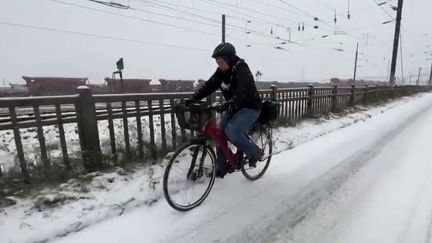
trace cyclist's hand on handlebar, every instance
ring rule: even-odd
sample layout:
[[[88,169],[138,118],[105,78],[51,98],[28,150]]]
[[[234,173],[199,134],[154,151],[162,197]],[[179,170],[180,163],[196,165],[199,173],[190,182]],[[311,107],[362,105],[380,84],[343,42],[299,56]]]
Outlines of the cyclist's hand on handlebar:
[[[231,104],[230,102],[226,102],[222,104],[220,104],[218,111],[221,113],[225,111],[229,110],[229,108]]]
[[[216,102],[212,103],[212,104],[208,106],[208,110],[209,109],[213,111],[217,111],[216,112],[220,113],[224,110],[221,110],[221,108],[223,104],[222,104],[219,102]]]
[[[227,111],[227,112],[232,114],[236,112],[237,110],[237,104],[234,99],[232,99],[228,101],[223,104],[221,108],[222,111]]]

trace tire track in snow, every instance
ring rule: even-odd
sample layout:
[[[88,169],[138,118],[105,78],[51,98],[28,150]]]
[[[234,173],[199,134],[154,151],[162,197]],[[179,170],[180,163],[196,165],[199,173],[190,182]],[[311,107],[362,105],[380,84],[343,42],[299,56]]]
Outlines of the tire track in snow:
[[[264,220],[258,225],[265,228],[260,230],[261,227],[254,227],[244,230],[228,239],[227,242],[244,242],[245,240],[249,242],[265,242],[274,240],[275,235],[288,225],[288,228],[293,228],[305,219],[311,211],[312,211],[324,200],[328,198],[345,182],[354,174],[367,164],[381,152],[382,148],[400,134],[404,128],[421,117],[424,112],[430,109],[430,106],[425,106],[403,122],[391,130],[386,133],[379,139],[375,143],[368,146],[364,149],[354,154],[337,165],[325,174],[315,180],[300,191],[289,198],[281,202],[278,207],[279,215],[275,218],[271,218]]]

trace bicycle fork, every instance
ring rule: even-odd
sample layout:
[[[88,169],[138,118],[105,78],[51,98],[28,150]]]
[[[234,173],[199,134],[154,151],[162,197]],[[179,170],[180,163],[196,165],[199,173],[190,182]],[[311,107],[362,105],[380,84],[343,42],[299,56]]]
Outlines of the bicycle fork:
[[[197,146],[195,148],[193,151],[191,164],[189,170],[187,174],[187,178],[193,180],[195,180],[203,176],[203,166],[207,155],[207,151],[206,147],[207,145],[206,140],[202,140],[201,145],[202,146]],[[198,158],[199,157],[199,164],[198,170],[193,170],[196,166],[197,160]],[[200,148],[201,147],[203,148],[202,154],[200,157],[199,156]]]

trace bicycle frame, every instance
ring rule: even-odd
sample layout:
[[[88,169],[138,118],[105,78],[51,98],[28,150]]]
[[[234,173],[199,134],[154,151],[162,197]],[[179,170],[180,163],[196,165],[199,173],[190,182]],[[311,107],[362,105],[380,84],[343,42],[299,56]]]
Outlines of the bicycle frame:
[[[240,169],[240,161],[241,161],[243,157],[243,153],[239,150],[234,154],[228,146],[228,138],[224,132],[220,129],[217,126],[215,121],[213,120],[209,120],[211,121],[207,121],[204,127],[204,133],[208,135],[214,139],[219,147],[223,152],[225,156],[225,157],[228,161],[228,168],[235,169],[233,170]]]
[[[202,129],[196,130],[198,133],[198,137],[195,139],[199,141],[205,146],[207,146],[207,141],[210,137],[214,139],[219,149],[221,149],[225,157],[228,162],[228,170],[233,171],[241,169],[244,153],[238,149],[234,154],[228,146],[229,139],[223,130],[219,129],[214,119],[211,119],[204,122]],[[188,173],[188,179],[192,174],[197,161],[198,150],[196,150],[193,155],[190,169]],[[177,116],[180,125],[186,126],[187,122],[182,114],[184,107],[180,107],[179,112],[176,111]],[[201,171],[203,162],[207,154],[204,152],[200,160],[200,167],[199,171]],[[208,109],[204,112],[211,112],[216,110],[214,108]],[[202,120],[202,117],[197,118]],[[197,107],[199,109],[203,107]],[[201,103],[197,106],[202,105]]]

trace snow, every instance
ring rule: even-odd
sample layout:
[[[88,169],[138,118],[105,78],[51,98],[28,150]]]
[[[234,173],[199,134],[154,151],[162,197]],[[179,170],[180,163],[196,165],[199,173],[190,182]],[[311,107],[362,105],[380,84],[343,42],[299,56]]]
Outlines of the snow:
[[[64,235],[100,221],[106,218],[121,215],[124,211],[138,206],[149,205],[160,199],[161,194],[155,190],[162,172],[162,164],[140,170],[131,176],[122,169],[117,167],[112,173],[92,173],[77,179],[72,179],[55,189],[42,191],[39,196],[31,200],[19,200],[16,205],[4,209],[4,214],[0,218],[0,242],[24,242],[43,241],[53,236]],[[12,235],[7,232],[20,232]],[[155,181],[153,175],[157,176]]]
[[[432,117],[432,111],[429,106],[427,110],[422,111],[411,118],[408,123],[397,125],[398,126],[376,149],[378,154],[366,163],[362,170],[350,178],[337,192],[332,198],[315,209],[308,218],[293,229],[277,224],[287,232],[278,236],[278,240],[273,242],[348,242],[352,243],[361,242],[431,242],[432,203],[432,179],[431,175],[432,167],[430,156],[427,152],[430,148],[429,142],[432,131],[430,124]]]
[[[18,169],[19,163],[17,158],[13,132],[10,130],[2,130],[0,133],[0,155],[2,158],[0,165],[6,173],[14,168]],[[40,147],[36,128],[28,128],[26,129],[20,129],[23,147],[26,156],[26,160],[29,166],[41,166],[42,162],[40,157]],[[53,164],[63,166],[62,156],[59,135],[59,131],[57,126],[45,126],[43,127],[46,144],[48,151],[48,157]],[[77,124],[65,124],[64,127],[66,141],[69,157],[73,159],[80,159],[80,147]],[[102,152],[105,154],[110,154],[110,138],[107,119],[98,122],[99,135]],[[122,119],[113,119],[117,150],[119,154],[120,161],[124,151],[124,142],[123,123]],[[136,118],[128,118],[128,122],[131,150],[136,152],[138,138],[137,137]],[[160,115],[153,116],[154,122],[155,134],[154,132],[156,146],[161,149],[161,126]],[[144,144],[147,145],[150,143],[150,134],[148,117],[141,117],[143,137]],[[172,136],[171,129],[171,115],[166,113],[165,117],[166,139],[169,147]],[[176,126],[178,136],[180,136],[179,126]]]
[[[373,198],[376,193],[371,190],[372,185],[384,175],[389,182],[374,188],[391,202],[392,192],[400,189],[405,200],[399,200],[395,207],[409,205],[414,195],[419,195],[418,189],[415,194],[410,193],[410,185],[400,184],[414,178],[425,183],[428,168],[423,156],[426,144],[424,138],[431,134],[429,129],[422,133],[418,121],[429,119],[431,111],[427,109],[432,103],[432,94],[421,94],[411,97],[407,97],[379,107],[361,110],[343,117],[332,116],[328,119],[308,120],[291,127],[279,128],[276,132],[275,149],[281,153],[274,156],[267,175],[253,184],[237,173],[216,182],[211,194],[201,206],[188,213],[180,213],[173,210],[162,200],[161,179],[164,164],[135,168],[133,174],[118,168],[110,173],[93,173],[68,182],[55,189],[45,191],[37,198],[17,199],[17,204],[0,210],[0,242],[28,242],[52,240],[63,242],[91,242],[95,240],[104,242],[208,242],[216,240],[232,242],[287,241],[292,238],[294,242],[317,242],[311,240],[315,235],[311,229],[320,228],[323,235],[338,222],[339,218],[331,215],[347,214],[338,226],[347,225],[343,232],[346,240],[356,232],[356,220],[349,221],[350,215],[357,216],[349,203],[362,197]],[[368,218],[375,216],[374,205],[367,207],[361,203],[355,204],[363,215],[363,227],[368,226]],[[393,158],[406,166],[399,169],[399,173],[391,174]],[[430,197],[426,196],[418,203],[426,210],[431,204]],[[413,219],[413,228],[423,226],[420,214]],[[388,192],[388,188],[398,177],[404,179]],[[415,156],[419,166],[410,167],[408,161]],[[414,133],[418,140],[409,147],[407,142]],[[397,139],[404,127],[410,128],[402,138]],[[387,216],[399,210],[388,207]],[[373,240],[383,238],[373,238],[361,242],[388,242]],[[387,159],[384,153],[390,154],[392,159]],[[362,194],[368,190],[370,197]],[[387,152],[381,146],[388,146]],[[356,178],[363,178],[358,184]],[[398,152],[393,151],[393,143]],[[381,197],[374,199],[379,202]],[[334,231],[335,236],[340,231]],[[375,227],[380,225],[378,220]]]

